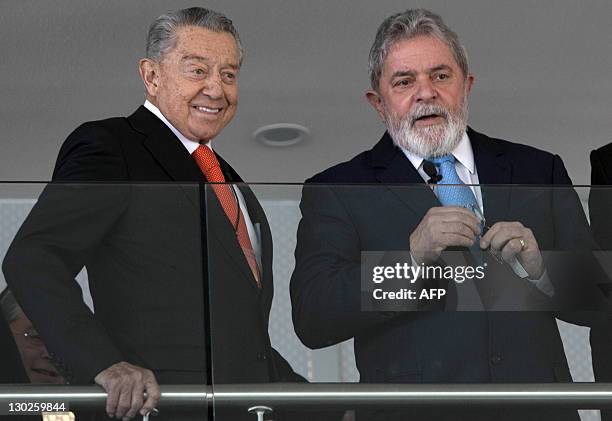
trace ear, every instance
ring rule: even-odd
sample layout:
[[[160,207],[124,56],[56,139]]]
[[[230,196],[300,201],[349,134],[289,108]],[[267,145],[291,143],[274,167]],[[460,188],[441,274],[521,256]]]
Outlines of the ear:
[[[146,91],[148,96],[155,97],[158,89],[159,77],[159,64],[151,59],[146,58],[139,61],[139,72],[145,86]]]
[[[383,105],[382,100],[379,93],[374,90],[370,90],[366,91],[366,98],[368,101],[377,112],[380,118],[384,121],[384,109]]]
[[[471,90],[475,80],[475,76],[473,74],[469,73],[467,76],[466,81],[466,94],[469,94]]]

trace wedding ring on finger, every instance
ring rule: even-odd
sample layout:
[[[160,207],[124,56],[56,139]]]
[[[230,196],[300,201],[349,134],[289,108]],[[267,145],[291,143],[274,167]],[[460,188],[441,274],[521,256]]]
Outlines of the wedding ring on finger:
[[[525,250],[526,248],[526,243],[523,238],[518,238],[518,240],[521,246],[521,252]]]

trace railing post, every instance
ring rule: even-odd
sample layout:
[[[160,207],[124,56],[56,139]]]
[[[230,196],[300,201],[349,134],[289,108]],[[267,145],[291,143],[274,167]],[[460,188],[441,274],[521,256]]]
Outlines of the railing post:
[[[253,406],[248,409],[249,414],[255,414],[257,417],[257,421],[265,421],[264,417],[265,415],[273,412],[273,409],[269,407],[265,406]]]

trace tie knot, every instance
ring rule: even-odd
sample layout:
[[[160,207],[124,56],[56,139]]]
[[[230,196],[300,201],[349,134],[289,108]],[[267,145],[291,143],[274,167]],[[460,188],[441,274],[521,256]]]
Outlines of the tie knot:
[[[455,159],[454,155],[450,154],[446,155],[436,158],[429,160],[435,164],[435,165],[440,166],[445,163],[449,163],[454,164],[456,159]]]
[[[225,182],[225,178],[222,173],[218,159],[212,150],[208,147],[204,145],[199,145],[197,149],[192,154],[197,164],[209,182],[215,182],[220,183]]]

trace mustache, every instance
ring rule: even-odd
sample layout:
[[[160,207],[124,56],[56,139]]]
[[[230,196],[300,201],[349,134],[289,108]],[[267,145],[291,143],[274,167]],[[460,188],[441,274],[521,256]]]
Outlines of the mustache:
[[[436,104],[420,104],[408,114],[407,114],[405,118],[409,124],[409,127],[413,127],[416,121],[421,118],[426,116],[433,115],[437,115],[442,117],[448,121],[450,114],[448,110],[444,107],[440,105]]]

